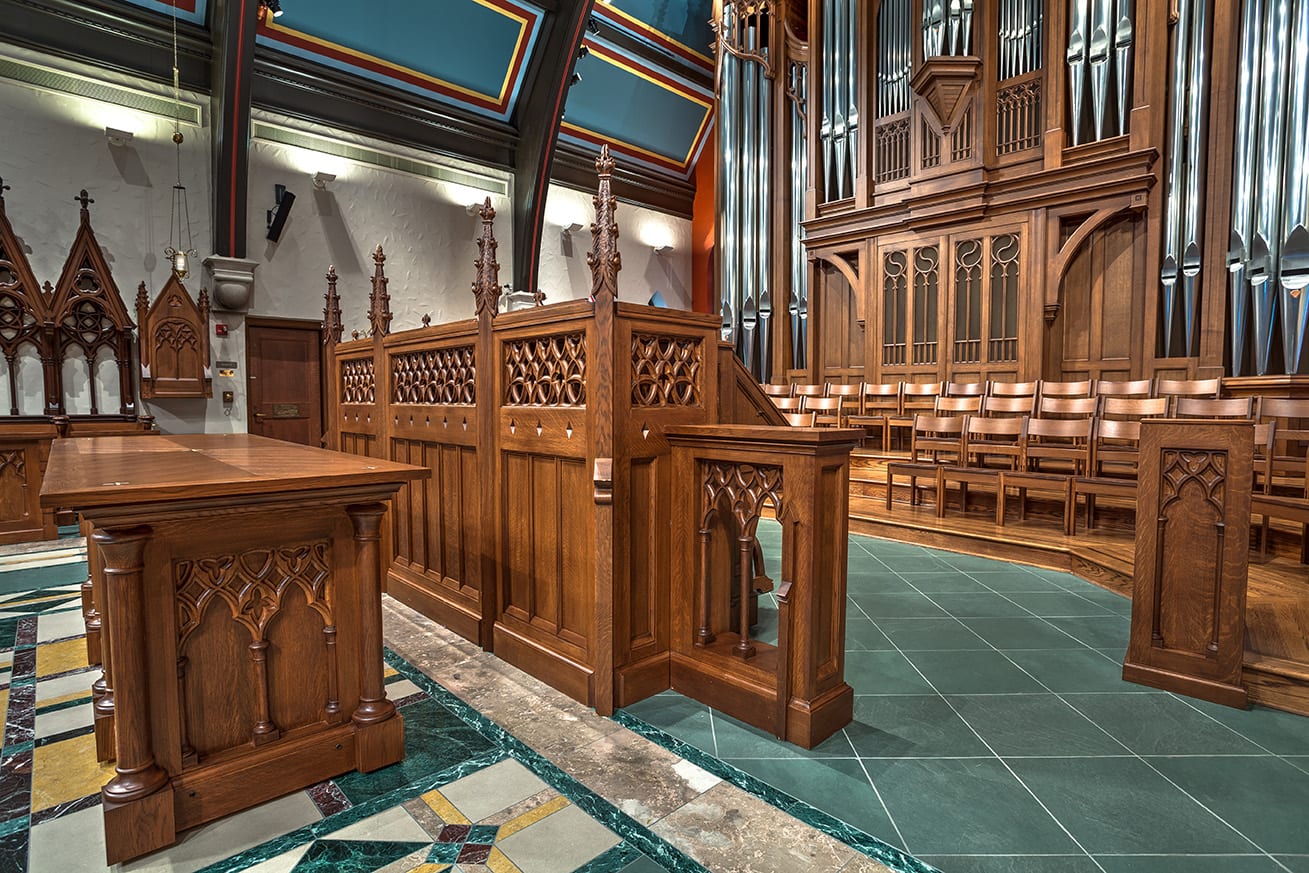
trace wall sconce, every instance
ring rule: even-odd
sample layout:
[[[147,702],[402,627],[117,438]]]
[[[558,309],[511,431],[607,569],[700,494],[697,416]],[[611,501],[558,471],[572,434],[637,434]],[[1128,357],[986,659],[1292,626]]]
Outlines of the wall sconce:
[[[478,216],[483,205],[484,204],[475,202],[466,206],[466,211],[469,216]]]
[[[109,144],[115,147],[124,147],[130,144],[134,136],[133,132],[122,130],[106,126],[104,132]]]
[[[583,229],[583,224],[574,222],[561,227],[561,235],[565,238],[570,238],[573,233]]]
[[[325,190],[330,182],[334,181],[337,178],[335,174],[320,171],[313,173],[312,178],[313,188],[320,190]]]
[[[653,252],[657,255],[661,255],[673,250],[673,246],[669,244],[653,245],[652,248]]]

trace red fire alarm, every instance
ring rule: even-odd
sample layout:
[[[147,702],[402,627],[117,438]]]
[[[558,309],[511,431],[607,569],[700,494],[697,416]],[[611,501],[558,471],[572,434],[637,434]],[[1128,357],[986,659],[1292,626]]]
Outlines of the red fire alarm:
[[[214,328],[216,337],[226,337],[228,334],[228,326],[224,323],[215,323]]]

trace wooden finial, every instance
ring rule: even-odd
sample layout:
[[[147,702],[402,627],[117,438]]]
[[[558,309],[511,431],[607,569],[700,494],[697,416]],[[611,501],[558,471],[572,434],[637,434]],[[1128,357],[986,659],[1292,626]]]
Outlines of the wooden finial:
[[[426,313],[422,316],[421,321],[424,328],[430,326],[431,320],[431,315]]]
[[[0,178],[0,207],[4,207],[4,192],[11,189],[9,185],[4,184],[2,176]]]
[[[373,254],[375,268],[369,300],[370,304],[369,311],[370,333],[374,336],[385,336],[389,334],[389,326],[393,317],[389,307],[390,297],[387,291],[388,280],[385,275],[384,265],[386,258],[382,246],[379,244]]]
[[[475,262],[477,273],[472,288],[476,303],[476,311],[479,316],[486,310],[493,319],[498,311],[498,303],[500,292],[498,277],[499,265],[495,257],[498,244],[494,236],[493,224],[496,213],[489,196],[479,210],[482,223],[482,232],[478,240],[479,256]]]
[[[596,161],[599,183],[598,191],[593,200],[596,212],[596,219],[592,226],[593,245],[587,259],[593,278],[591,297],[594,301],[605,296],[616,301],[618,294],[617,275],[621,268],[621,256],[617,248],[618,228],[616,221],[616,198],[612,195],[611,176],[616,164],[610,153],[609,146],[604,144]]]
[[[328,285],[328,289],[324,296],[325,300],[323,328],[323,344],[335,344],[341,341],[343,330],[339,297],[337,290],[337,275],[334,265],[330,265],[326,277]]]
[[[89,222],[89,204],[96,201],[90,198],[86,189],[81,189],[78,196],[73,199],[81,204],[80,213],[81,220],[84,224]]]
[[[543,306],[545,303],[546,295],[542,290],[538,289],[532,294],[532,297],[536,306]]]

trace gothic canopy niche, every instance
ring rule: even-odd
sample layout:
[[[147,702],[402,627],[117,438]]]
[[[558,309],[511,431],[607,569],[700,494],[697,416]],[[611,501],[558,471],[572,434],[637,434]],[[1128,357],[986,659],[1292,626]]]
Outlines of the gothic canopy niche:
[[[138,288],[136,307],[140,330],[141,396],[146,399],[165,398],[212,398],[212,373],[210,364],[209,327],[210,306],[207,290],[201,289],[197,306],[176,274],[171,274],[158,298],[151,305],[144,281]]]

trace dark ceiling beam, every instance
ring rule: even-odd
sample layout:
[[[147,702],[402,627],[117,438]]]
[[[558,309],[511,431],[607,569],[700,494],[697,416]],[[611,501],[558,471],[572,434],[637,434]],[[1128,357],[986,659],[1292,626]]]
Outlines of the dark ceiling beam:
[[[517,135],[510,125],[468,111],[364,79],[262,46],[256,50],[252,104],[262,109],[426,151],[450,155],[487,165],[507,169],[513,166]]]
[[[524,291],[536,291],[545,206],[565,99],[594,0],[558,0],[557,13],[546,18],[543,32],[536,45],[517,104],[516,118],[519,135],[519,145],[514,166],[513,216],[513,288]]]
[[[211,119],[214,147],[214,217],[213,226],[215,255],[240,258],[246,257],[246,233],[249,163],[250,110],[259,6],[258,0],[213,0],[210,14],[215,40],[215,55],[218,62],[214,64],[211,91]]]
[[[623,157],[618,156],[612,182],[613,193],[620,200],[654,209],[688,219],[692,217],[695,187],[692,182],[663,175],[629,161],[625,167]],[[552,177],[555,182],[569,187],[594,193],[597,182],[595,163],[596,152],[593,148],[579,146],[569,142],[560,142],[557,148]]]
[[[167,17],[117,0],[0,0],[0,32],[7,41],[55,55],[172,85],[172,45],[171,24]],[[182,86],[192,90],[207,91],[210,86],[210,68],[212,52],[206,30],[188,21],[178,20],[179,71]]]

